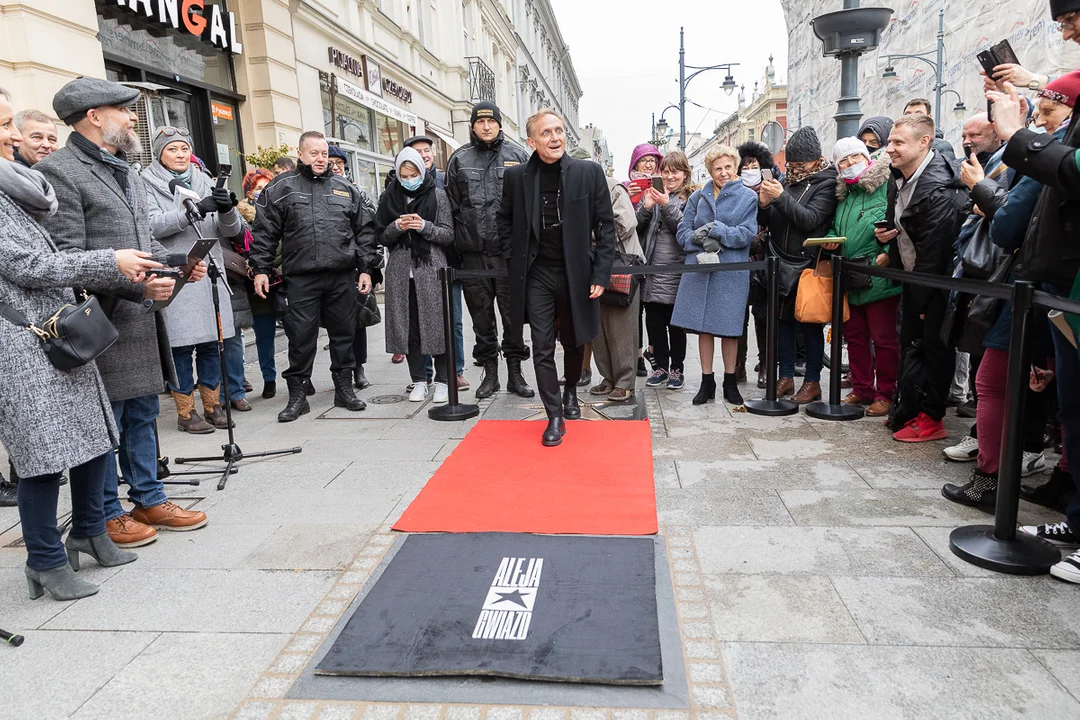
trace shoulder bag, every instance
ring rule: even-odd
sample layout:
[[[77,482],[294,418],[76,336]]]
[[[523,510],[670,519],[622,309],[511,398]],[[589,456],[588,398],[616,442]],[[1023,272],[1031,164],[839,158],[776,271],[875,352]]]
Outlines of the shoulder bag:
[[[31,323],[24,315],[6,303],[0,302],[0,314],[9,321],[32,332],[40,339],[49,361],[59,370],[68,371],[93,361],[115,343],[118,338],[118,332],[101,307],[97,298],[84,292],[80,303],[63,305],[52,315],[38,324]]]
[[[642,276],[626,274],[611,274],[608,287],[599,299],[602,304],[618,307],[629,307],[640,287]],[[615,266],[639,266],[645,263],[637,256],[616,250],[615,255]]]
[[[819,259],[814,269],[808,268],[803,270],[799,279],[795,305],[795,319],[802,323],[821,324],[832,322],[833,285],[831,260],[821,260],[819,254]],[[847,298],[845,293],[843,316],[845,322],[850,318],[850,311]]]

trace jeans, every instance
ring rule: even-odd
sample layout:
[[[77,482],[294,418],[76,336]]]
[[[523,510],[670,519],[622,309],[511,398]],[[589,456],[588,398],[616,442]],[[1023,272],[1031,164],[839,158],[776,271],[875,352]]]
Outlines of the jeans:
[[[111,403],[116,423],[121,433],[118,457],[125,480],[129,487],[128,499],[136,505],[145,508],[160,505],[168,500],[163,485],[158,479],[158,451],[155,422],[160,412],[158,396],[149,395]],[[118,491],[119,479],[116,462],[110,459],[106,468],[104,487],[104,509],[106,521],[114,519],[125,513],[119,502]]]
[[[253,320],[253,327],[255,334],[258,357],[264,383],[271,382],[276,382],[277,376],[275,357],[276,318],[272,313],[263,315],[254,315]]]
[[[649,342],[653,349],[653,358],[656,366],[665,370],[674,370],[682,372],[686,351],[686,330],[670,324],[674,305],[663,303],[645,302],[644,306],[645,312],[645,321],[648,331]]]
[[[853,393],[866,402],[881,401],[892,402],[897,380],[900,357],[899,344],[895,322],[901,297],[897,295],[861,305],[850,305],[850,320],[843,325],[843,335],[847,344]]]
[[[797,347],[797,334],[801,333],[805,338],[806,364],[804,382],[819,382],[823,365],[824,351],[824,333],[822,324],[801,323],[793,319],[781,319],[779,323],[778,342],[779,368],[779,377],[793,379],[795,370]]]
[[[220,363],[216,341],[194,345],[175,347],[171,348],[179,387],[174,387],[170,382],[169,390],[185,395],[193,394],[195,387],[195,380],[193,376],[192,354],[195,356],[194,368],[198,375],[198,384],[208,389],[218,388],[221,383],[221,374]]]
[[[224,339],[225,368],[230,400],[246,399],[246,393],[243,386],[245,371],[245,342],[240,328],[236,328],[235,337]],[[224,382],[220,393],[221,403],[225,402]]]
[[[464,357],[462,311],[462,286],[460,282],[454,282],[453,287],[452,299],[453,301],[454,343],[456,374],[461,376],[464,372]],[[424,355],[424,368],[428,379],[433,378],[435,366],[431,355]]]
[[[57,525],[57,503],[62,473],[20,479],[18,486],[18,506],[24,541],[27,551],[27,565],[34,570],[44,571],[63,566],[68,562],[62,542],[62,530]],[[103,490],[109,465],[115,466],[111,450],[83,464],[71,468],[69,472],[72,503],[72,522],[70,536],[77,538],[98,537],[106,532],[103,505]]]

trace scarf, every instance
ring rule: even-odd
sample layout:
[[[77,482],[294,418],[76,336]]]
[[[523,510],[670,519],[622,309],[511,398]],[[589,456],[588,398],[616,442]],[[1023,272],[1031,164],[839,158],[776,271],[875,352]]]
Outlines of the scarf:
[[[788,167],[787,179],[789,186],[795,185],[829,167],[830,163],[826,158],[822,157],[814,165],[797,169]]]
[[[174,171],[162,165],[172,176],[181,181],[184,185],[190,189],[191,185],[192,172],[195,166],[192,162],[184,172],[178,172]],[[160,164],[160,160],[157,160],[158,164]]]
[[[412,213],[417,214],[429,224],[437,221],[438,207],[436,189],[436,177],[434,172],[426,173],[420,187],[415,191],[407,191],[396,178],[396,172],[392,171],[385,190],[381,198],[376,216],[376,225],[377,237],[382,237],[384,231],[401,216]],[[401,235],[399,241],[408,245],[415,265],[431,265],[431,243],[422,237],[420,233],[410,229]]]
[[[53,188],[40,172],[11,161],[0,158],[0,191],[37,221],[42,221],[56,213],[58,205]]]
[[[78,132],[73,132],[70,137],[71,142],[91,157],[97,159],[109,168],[118,184],[122,189],[129,207],[134,208],[136,204],[136,199],[128,177],[132,166],[126,161],[126,156],[122,151],[116,156],[97,145]]]

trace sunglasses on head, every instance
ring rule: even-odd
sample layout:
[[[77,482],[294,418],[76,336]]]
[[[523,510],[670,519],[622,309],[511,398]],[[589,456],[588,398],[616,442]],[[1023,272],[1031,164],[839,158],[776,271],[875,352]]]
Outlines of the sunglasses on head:
[[[156,131],[156,135],[160,136],[171,137],[180,135],[189,137],[190,133],[187,128],[170,126],[165,126],[160,128]]]

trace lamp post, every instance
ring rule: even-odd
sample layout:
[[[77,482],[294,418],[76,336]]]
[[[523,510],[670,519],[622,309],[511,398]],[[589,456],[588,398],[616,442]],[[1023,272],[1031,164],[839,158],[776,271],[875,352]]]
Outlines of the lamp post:
[[[679,73],[680,93],[679,105],[680,119],[679,149],[685,151],[686,134],[685,111],[686,95],[685,91],[689,82],[701,73],[712,70],[724,69],[727,73],[721,87],[727,95],[731,95],[737,86],[731,72],[732,67],[739,65],[739,63],[723,63],[710,66],[686,66],[685,61],[684,28],[680,27]],[[686,70],[694,70],[687,78]]]
[[[897,78],[893,64],[893,59],[912,59],[921,61],[931,66],[935,74],[935,103],[934,116],[937,121],[941,122],[941,101],[945,84],[942,77],[943,72],[944,26],[943,22],[944,12],[943,7],[939,12],[939,25],[935,50],[917,54],[903,54],[887,55],[886,60],[886,68],[882,75],[882,79],[893,79]],[[964,105],[958,94],[958,105]],[[929,55],[935,55],[937,60],[930,60]]]
[[[653,113],[653,120],[651,140],[652,144],[659,146],[666,143],[670,136],[671,129],[664,116],[668,110],[673,109],[677,110],[679,109],[675,104],[670,104],[662,110],[658,123],[655,118],[655,113]]]

